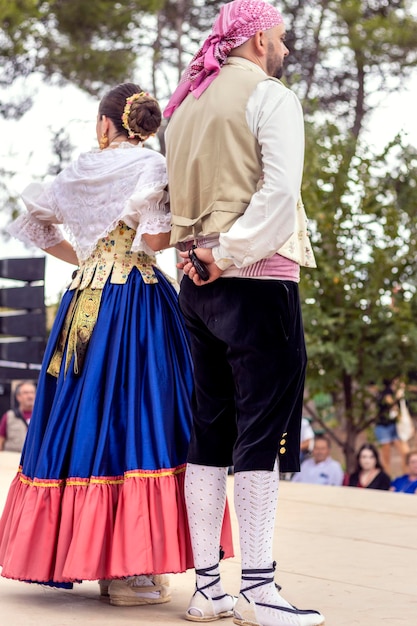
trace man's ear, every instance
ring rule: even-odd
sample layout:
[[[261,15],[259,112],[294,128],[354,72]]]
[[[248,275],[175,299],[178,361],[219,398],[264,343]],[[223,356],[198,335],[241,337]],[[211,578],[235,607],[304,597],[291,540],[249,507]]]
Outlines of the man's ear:
[[[259,56],[263,56],[266,55],[267,51],[267,37],[265,32],[263,31],[257,31],[254,36],[253,38],[253,42],[256,52]]]

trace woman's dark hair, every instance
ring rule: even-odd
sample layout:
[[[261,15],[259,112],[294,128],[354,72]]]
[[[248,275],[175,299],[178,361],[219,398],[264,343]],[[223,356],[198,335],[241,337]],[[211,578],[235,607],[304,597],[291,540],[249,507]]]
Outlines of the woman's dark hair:
[[[132,101],[128,117],[128,125],[131,132],[141,140],[145,139],[156,132],[160,126],[162,117],[160,108],[158,103],[153,97],[148,94],[144,93],[139,85],[132,83],[123,83],[114,88],[103,97],[99,106],[99,116],[105,115],[112,121],[118,134],[129,135],[129,131],[123,126],[122,117],[124,113],[127,99],[135,94],[142,94],[138,98]]]
[[[362,468],[360,464],[360,456],[363,450],[367,450],[371,451],[375,459],[376,463],[376,468],[381,469],[383,469],[379,459],[379,456],[377,448],[372,444],[370,443],[364,443],[359,450],[356,458],[357,462],[356,471],[360,472]]]

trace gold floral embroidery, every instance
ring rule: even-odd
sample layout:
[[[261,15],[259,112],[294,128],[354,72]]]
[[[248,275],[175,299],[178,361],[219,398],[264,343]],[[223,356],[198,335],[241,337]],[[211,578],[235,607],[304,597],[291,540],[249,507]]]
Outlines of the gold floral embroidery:
[[[82,263],[69,288],[73,289],[77,288],[84,289],[89,286],[95,289],[102,289],[109,278],[112,284],[125,284],[133,268],[137,268],[146,284],[154,284],[158,282],[153,268],[156,264],[155,257],[142,252],[132,252],[131,247],[135,237],[136,231],[120,221],[118,226],[105,237],[98,242],[96,248],[87,260]]]
[[[83,290],[78,289],[75,291],[64,322],[55,350],[48,367],[47,372],[53,376],[58,377],[61,368],[64,352],[66,346],[65,373],[67,373],[70,362],[74,355],[74,374],[80,374],[83,365],[89,341],[93,332],[98,315],[102,293],[102,289],[93,289],[88,287]]]
[[[72,321],[77,298],[77,292],[75,292],[68,309],[66,315],[56,347],[47,369],[47,373],[55,377],[58,377],[66,345],[68,335]]]
[[[65,372],[67,372],[69,364],[74,354],[74,373],[79,374],[83,365],[88,345],[97,320],[101,300],[102,290],[89,288],[78,292],[78,296],[69,332],[65,368]]]

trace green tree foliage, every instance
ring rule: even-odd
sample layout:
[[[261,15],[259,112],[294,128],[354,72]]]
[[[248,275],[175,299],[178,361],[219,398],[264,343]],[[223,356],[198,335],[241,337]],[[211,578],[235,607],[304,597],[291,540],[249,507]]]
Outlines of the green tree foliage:
[[[323,128],[309,127],[308,138],[310,159],[306,160],[304,195],[312,220],[318,270],[303,271],[302,288],[306,333],[309,356],[308,385],[310,397],[320,392],[329,393],[333,398],[339,425],[343,427],[344,436],[334,436],[346,453],[348,466],[352,462],[356,436],[372,424],[376,416],[375,393],[384,378],[400,377],[406,381],[415,371],[415,356],[417,352],[417,329],[415,324],[417,259],[417,151],[398,137],[379,154],[370,155],[368,150],[358,147],[351,163],[347,185],[340,181],[338,173],[346,140],[333,125]]]
[[[101,94],[104,86],[112,86],[124,80],[131,80],[135,72],[139,48],[146,35],[143,23],[149,13],[153,13],[162,6],[164,0],[125,0],[118,2],[110,0],[0,0],[0,116],[6,119],[20,119],[32,105],[32,97],[29,91],[23,88],[21,97],[7,89],[17,81],[24,85],[24,79],[33,74],[37,74],[47,81],[60,84],[71,82],[91,94]],[[70,142],[61,129],[52,138],[52,145],[55,162],[50,168],[50,173],[58,171],[67,160],[71,152]],[[3,166],[2,171],[3,177],[0,187],[0,197],[3,205],[7,205],[12,216],[17,210],[16,198],[9,192],[8,180],[14,175]]]
[[[376,415],[375,394],[383,379],[399,376],[406,380],[415,369],[417,338],[413,316],[417,304],[415,284],[416,269],[417,155],[404,136],[397,137],[379,154],[373,154],[363,142],[362,135],[372,101],[382,100],[389,91],[398,89],[417,67],[417,21],[410,2],[345,0],[340,2],[284,2],[283,13],[291,13],[290,42],[292,53],[288,59],[287,80],[302,99],[308,123],[303,195],[311,223],[318,264],[318,270],[304,272],[301,287],[305,303],[304,312],[309,356],[308,385],[310,397],[321,391],[332,395],[339,429],[331,433],[345,451],[348,469],[352,466],[356,436],[374,422]]]
[[[43,40],[44,50],[52,50],[53,54],[44,55],[41,60],[47,75],[60,75],[91,93],[99,93],[103,85],[112,85],[128,78],[133,74],[136,63],[137,46],[142,36],[141,26],[146,13],[153,12],[162,5],[162,0],[134,0],[119,2],[112,0],[98,0],[85,2],[85,0],[51,0],[50,5],[50,12],[45,19],[46,31]]]
[[[154,62],[153,71],[155,79],[159,71],[166,77],[165,84],[170,92],[173,86],[172,78],[166,75],[167,66],[175,70],[172,74],[174,84],[178,82],[187,64],[197,51],[206,35],[211,29],[220,7],[224,4],[223,0],[165,0],[162,7],[157,13],[157,22],[153,37]],[[154,92],[158,90],[158,81],[157,78],[154,82]],[[170,93],[163,93],[164,98]]]
[[[25,0],[0,0],[0,86],[10,85],[17,78],[38,72],[46,78],[65,79],[71,81],[90,93],[96,94],[105,85],[112,85],[131,76],[135,68],[137,48],[144,33],[142,27],[146,14],[154,12],[162,6],[164,0],[127,0],[120,2],[108,0]],[[11,114],[10,105],[2,112]]]

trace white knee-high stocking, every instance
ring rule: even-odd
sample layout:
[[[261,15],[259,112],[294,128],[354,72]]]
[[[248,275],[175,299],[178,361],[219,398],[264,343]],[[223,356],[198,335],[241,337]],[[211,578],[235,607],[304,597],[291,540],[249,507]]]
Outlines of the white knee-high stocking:
[[[198,588],[204,587],[219,575],[218,563],[219,557],[220,539],[226,500],[227,467],[214,467],[197,465],[188,463],[186,468],[185,485],[185,495],[190,532],[195,565],[195,570],[202,570],[218,565],[210,570],[210,577],[196,574],[196,582]],[[223,588],[220,581],[206,589],[204,593],[211,598],[224,595]]]
[[[235,474],[234,504],[238,520],[242,563],[242,570],[260,570],[267,569],[271,570],[273,562],[273,538],[276,510],[278,499],[279,475],[277,461],[272,471],[251,471],[239,472]],[[279,595],[273,581],[273,572],[263,576],[271,578],[271,582],[244,593],[252,600],[269,604],[290,605]],[[259,579],[259,574],[247,572],[241,582],[241,590],[248,588]]]

